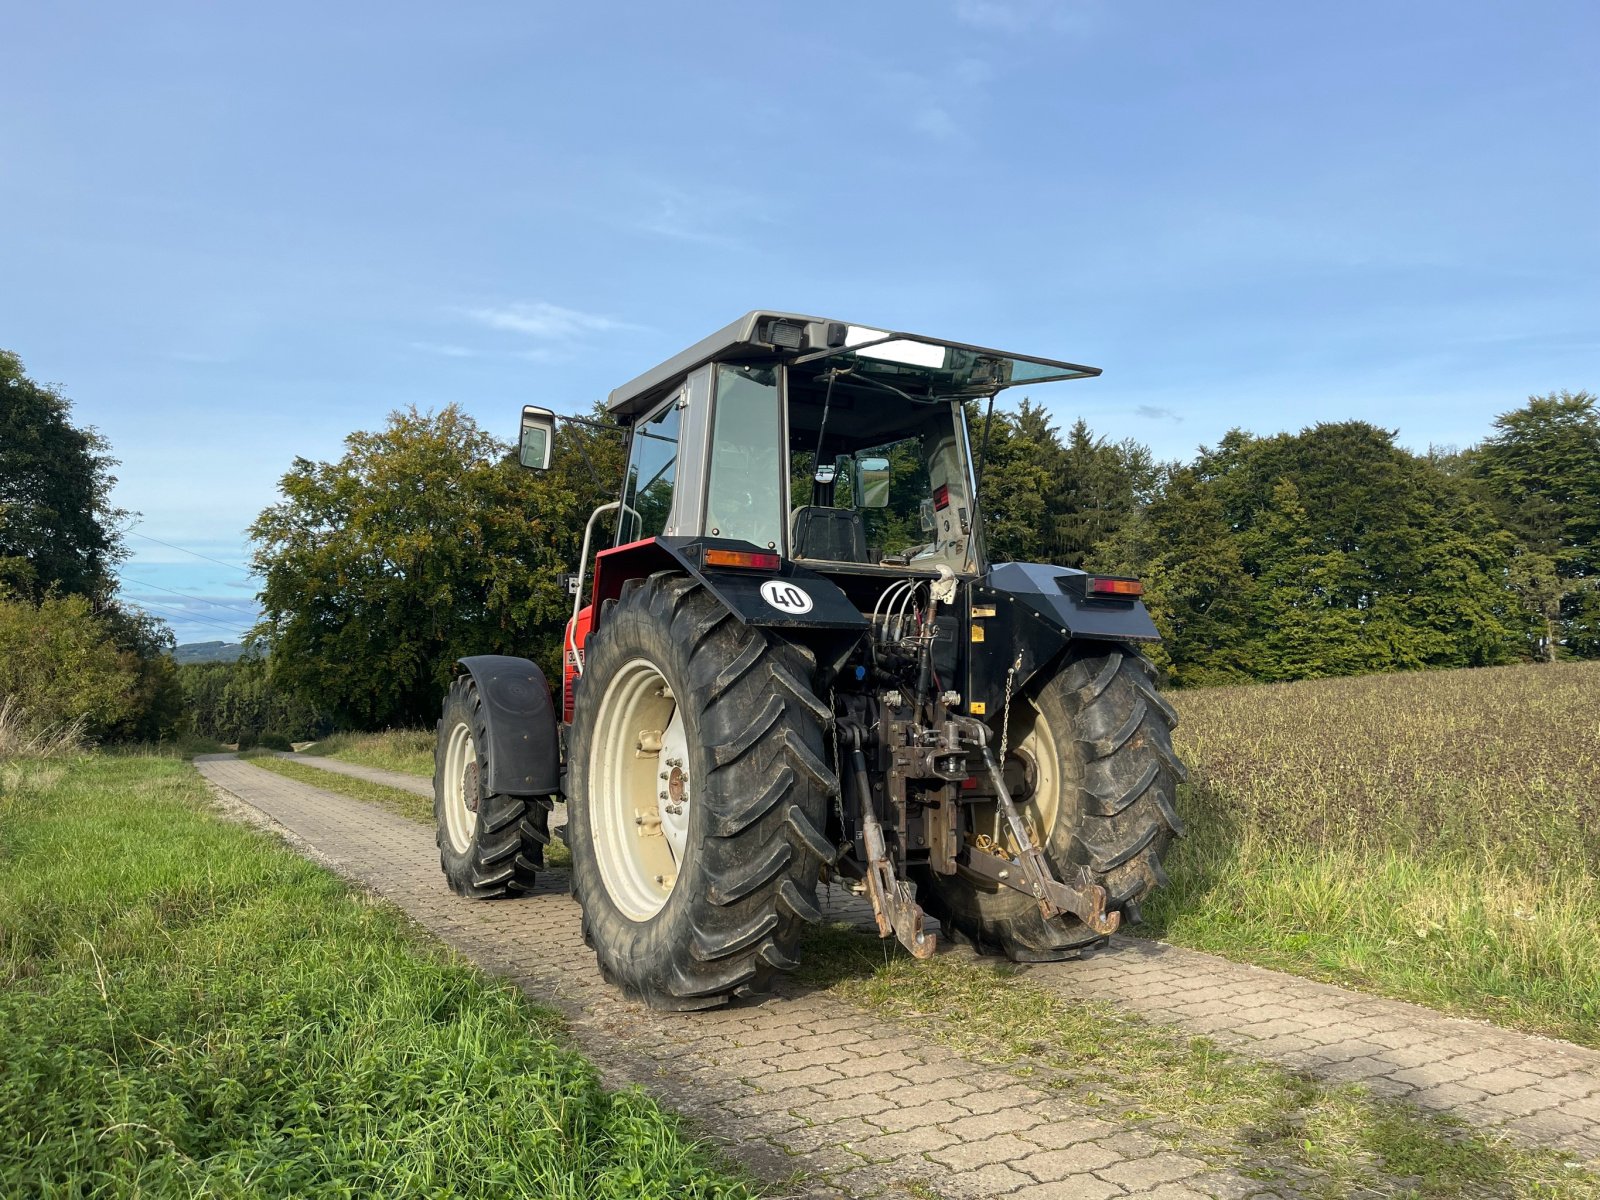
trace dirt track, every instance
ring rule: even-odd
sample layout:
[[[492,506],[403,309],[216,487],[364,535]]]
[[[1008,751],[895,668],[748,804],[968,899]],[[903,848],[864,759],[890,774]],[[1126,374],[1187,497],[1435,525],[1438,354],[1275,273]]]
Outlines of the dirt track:
[[[758,1173],[779,1181],[803,1172],[800,1194],[863,1196],[915,1181],[939,1196],[1092,1197],[1131,1194],[1163,1197],[1280,1195],[1257,1181],[1170,1150],[1150,1137],[1013,1075],[962,1060],[940,1045],[834,998],[790,985],[763,1002],[690,1015],[658,1015],[624,1000],[599,979],[562,871],[546,872],[547,889],[519,900],[475,904],[452,895],[442,884],[431,830],[366,804],[264,771],[228,756],[197,759],[202,774],[340,873],[386,896],[436,936],[568,1015],[575,1040],[614,1082],[637,1081],[695,1120]],[[1119,937],[1111,948],[1078,961],[1032,968],[1029,978],[1075,996],[1108,1000],[1321,1077],[1354,1082],[1528,1142],[1566,1149],[1600,1162],[1600,1054],[1163,945]],[[299,761],[429,794],[427,781],[296,755]],[[833,916],[859,917],[860,905],[836,899]]]

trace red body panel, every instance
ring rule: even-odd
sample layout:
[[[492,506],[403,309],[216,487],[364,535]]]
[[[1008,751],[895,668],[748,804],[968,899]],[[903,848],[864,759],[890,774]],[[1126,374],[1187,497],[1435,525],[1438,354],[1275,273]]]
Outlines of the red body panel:
[[[596,615],[605,601],[618,598],[627,579],[640,577],[673,566],[676,561],[651,538],[600,551],[596,556],[591,588],[590,603],[580,610],[576,618],[576,626],[569,620],[563,642],[563,722],[571,723],[573,715],[574,686],[579,673],[578,666],[587,638],[596,624]]]

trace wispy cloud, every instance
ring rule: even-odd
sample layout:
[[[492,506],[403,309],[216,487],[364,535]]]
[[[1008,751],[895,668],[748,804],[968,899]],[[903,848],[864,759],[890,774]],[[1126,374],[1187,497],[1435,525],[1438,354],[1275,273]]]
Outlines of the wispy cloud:
[[[518,333],[545,340],[563,341],[595,333],[636,329],[640,327],[605,315],[590,313],[544,302],[535,302],[463,310],[463,315],[491,329]]]
[[[469,348],[452,344],[445,344],[421,341],[410,342],[410,348],[424,353],[446,357],[457,358],[478,357],[478,352]]]
[[[1148,420],[1158,420],[1179,423],[1183,422],[1183,417],[1174,411],[1168,408],[1150,405],[1140,405],[1134,409],[1135,414]]]

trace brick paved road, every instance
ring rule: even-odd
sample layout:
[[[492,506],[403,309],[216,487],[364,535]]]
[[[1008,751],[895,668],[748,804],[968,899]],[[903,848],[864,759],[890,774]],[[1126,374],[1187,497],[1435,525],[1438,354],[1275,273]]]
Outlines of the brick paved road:
[[[1261,1194],[1259,1183],[1184,1155],[1009,1074],[957,1059],[945,1048],[828,996],[787,988],[763,1002],[685,1016],[662,1016],[622,1000],[598,978],[561,871],[547,871],[548,890],[514,901],[475,904],[448,893],[440,878],[431,830],[379,809],[224,757],[196,760],[205,777],[271,819],[331,867],[385,895],[435,935],[568,1015],[575,1039],[613,1082],[637,1081],[729,1143],[730,1151],[770,1179],[805,1173],[800,1191],[858,1197],[917,1180],[944,1196],[1088,1197],[1125,1195],[1242,1197]],[[1114,949],[1076,962],[1032,968],[1030,978],[1076,996],[1107,999],[1334,1079],[1359,1079],[1370,1087],[1600,1160],[1600,1053],[1442,1017],[1436,1013],[1137,939],[1118,939]],[[374,777],[348,764],[302,758],[331,770]]]

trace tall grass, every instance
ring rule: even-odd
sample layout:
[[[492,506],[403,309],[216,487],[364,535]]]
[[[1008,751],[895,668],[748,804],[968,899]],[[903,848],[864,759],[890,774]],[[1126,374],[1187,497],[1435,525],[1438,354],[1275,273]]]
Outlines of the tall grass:
[[[313,755],[326,756],[358,764],[422,776],[433,776],[435,732],[431,729],[391,729],[375,733],[335,733],[308,747],[304,752]]]
[[[1174,693],[1182,721],[1177,743],[1194,775],[1179,800],[1190,834],[1168,859],[1172,883],[1145,906],[1146,930],[1183,943],[1600,1046],[1600,663],[1391,675]]]
[[[83,748],[85,723],[83,718],[68,722],[42,724],[30,721],[27,711],[14,696],[0,697],[0,761],[25,758],[49,758],[75,753]]]
[[[585,1060],[557,1044],[557,1018],[420,939],[398,915],[261,835],[207,816],[203,783],[177,758],[88,756],[66,763],[22,763],[0,804],[0,1195],[40,1197],[103,1195],[283,1197],[371,1195],[588,1198],[747,1197],[751,1189],[720,1170],[648,1097],[637,1091],[606,1092]]]

